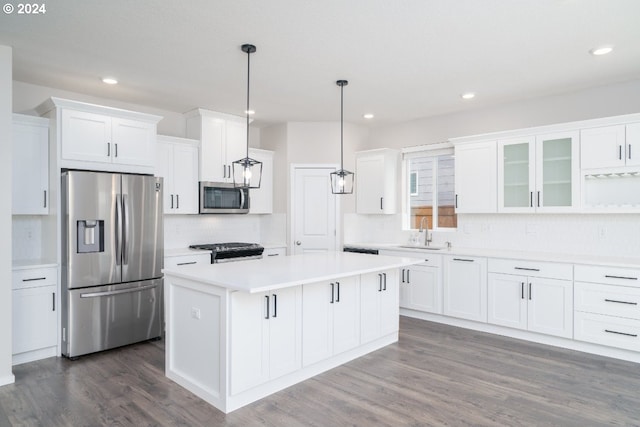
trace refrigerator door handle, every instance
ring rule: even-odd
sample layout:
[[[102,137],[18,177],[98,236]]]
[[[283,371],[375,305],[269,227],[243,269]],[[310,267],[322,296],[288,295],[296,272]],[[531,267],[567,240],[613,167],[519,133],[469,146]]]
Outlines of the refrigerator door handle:
[[[122,203],[124,215],[123,216],[122,244],[122,261],[123,265],[128,265],[128,258],[129,228],[129,204],[127,195],[123,194],[122,197]]]
[[[116,265],[121,265],[122,253],[122,244],[121,240],[122,236],[122,212],[121,195],[117,193],[115,204],[115,231],[114,235],[115,241],[115,251]]]
[[[128,293],[138,292],[149,289],[157,287],[157,285],[149,285],[132,288],[124,289],[109,291],[98,292],[84,293],[80,294],[80,298],[84,298],[101,297],[116,295]]]

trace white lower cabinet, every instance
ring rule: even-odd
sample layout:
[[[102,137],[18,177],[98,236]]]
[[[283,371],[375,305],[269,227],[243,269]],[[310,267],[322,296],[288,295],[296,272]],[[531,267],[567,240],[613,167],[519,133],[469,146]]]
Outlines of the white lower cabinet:
[[[13,364],[19,364],[57,355],[57,268],[35,268],[22,270],[14,270],[13,275],[12,306],[12,344]]]
[[[361,343],[365,343],[398,331],[399,325],[399,301],[398,274],[398,270],[387,270],[380,273],[361,274],[360,295],[360,309]]]
[[[308,366],[332,356],[357,347],[360,343],[360,318],[359,314],[360,302],[360,284],[357,277],[348,277],[338,281],[307,284],[302,286],[302,326],[304,339],[302,349],[302,366]]]
[[[574,316],[575,326],[575,339],[588,342],[629,350],[640,351],[640,270],[636,269],[575,265],[575,272]]]
[[[567,264],[500,259],[488,259],[488,323],[568,338],[573,338],[573,265]]]
[[[407,268],[401,270],[400,291],[400,307],[429,313],[442,314],[443,305],[442,302],[442,282],[440,265],[441,263],[441,257],[430,257],[426,262]]]
[[[487,259],[479,257],[457,256],[443,256],[444,266],[443,277],[444,301],[443,314],[454,317],[483,322],[487,322]]]
[[[230,394],[234,395],[301,368],[301,347],[302,337],[301,333],[302,295],[301,286],[297,286],[264,293],[254,294],[239,292],[232,292],[230,306]]]

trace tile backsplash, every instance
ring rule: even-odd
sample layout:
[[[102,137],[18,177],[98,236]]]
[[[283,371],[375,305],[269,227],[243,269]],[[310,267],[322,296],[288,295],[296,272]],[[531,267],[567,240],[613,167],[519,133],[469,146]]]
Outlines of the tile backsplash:
[[[542,214],[538,215],[494,214],[472,215],[458,215],[458,229],[454,231],[433,232],[433,244],[443,244],[448,240],[455,246],[481,248],[591,255],[640,257],[640,214]],[[411,233],[407,231],[401,231],[402,220],[400,215],[369,215],[347,214],[345,218],[345,242],[380,243],[407,243]]]

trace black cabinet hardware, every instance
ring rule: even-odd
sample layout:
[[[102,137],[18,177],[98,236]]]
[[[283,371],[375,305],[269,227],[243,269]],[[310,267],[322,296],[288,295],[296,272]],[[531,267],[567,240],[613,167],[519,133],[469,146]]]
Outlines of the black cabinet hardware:
[[[180,195],[176,194],[176,209],[179,209],[179,196]]]
[[[457,210],[458,206],[458,194],[456,194],[455,197],[455,207]]]
[[[107,148],[108,148],[107,152],[107,156],[110,157],[111,155],[110,147],[110,143],[107,143]]]
[[[617,300],[606,299],[603,301],[607,302],[623,304],[632,305],[638,305],[638,303],[636,302],[621,301]]]
[[[474,262],[474,260],[472,259],[453,258],[454,261],[470,262]]]
[[[192,261],[190,262],[177,263],[178,266],[185,265],[190,265],[198,263],[196,261]]]
[[[380,200],[380,209],[383,210],[383,197],[381,197]]]
[[[410,271],[411,270],[407,269],[407,283],[411,284],[410,283]]]
[[[174,196],[172,193],[170,196],[171,200],[171,204],[170,208],[173,209],[174,207]]]
[[[382,290],[382,274],[379,273],[378,275],[379,277],[379,287],[378,291],[381,292]]]
[[[525,299],[524,292],[524,287],[525,283],[523,282],[521,282],[521,299]]]
[[[337,293],[336,302],[340,302],[340,282],[336,282]]]
[[[46,208],[47,206],[47,190],[44,190],[44,206],[42,207]]]
[[[532,285],[533,284],[529,283],[529,300],[532,300]]]
[[[335,302],[334,297],[335,293],[334,288],[335,290],[335,284],[333,283],[330,284],[331,288],[331,299],[330,303],[333,304]]]
[[[533,207],[533,192],[530,192],[530,207]]]
[[[528,271],[532,271],[539,272],[540,270],[541,269],[533,268],[515,267],[514,268],[514,269],[519,270]]]
[[[631,280],[638,280],[638,278],[636,277],[618,276],[610,275],[605,275],[606,278],[620,279]]]
[[[115,157],[118,157],[118,145],[117,143],[113,145],[115,145]]]
[[[22,279],[23,282],[37,281],[44,280],[47,278],[45,277],[37,277],[39,278],[34,278]]]
[[[52,295],[52,311],[55,311],[55,292],[53,292]]]
[[[619,145],[619,160],[623,159],[622,158],[622,147],[623,146]]]
[[[538,191],[537,194],[537,207],[540,207],[540,193],[542,192]]]
[[[383,275],[384,283],[383,290],[386,291],[387,289],[387,275],[386,273],[382,273]]]
[[[270,318],[270,314],[269,308],[270,310],[270,305],[269,296],[267,295],[265,295],[266,301],[266,314],[265,319],[269,319]]]
[[[402,269],[402,283],[405,283],[405,269]]]
[[[271,317],[276,318],[277,316],[277,294],[273,294],[274,308],[273,312],[273,316]]]

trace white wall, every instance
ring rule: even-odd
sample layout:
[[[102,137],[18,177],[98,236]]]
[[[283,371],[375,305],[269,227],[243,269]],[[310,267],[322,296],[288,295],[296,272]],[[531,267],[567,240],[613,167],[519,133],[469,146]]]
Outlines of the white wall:
[[[3,203],[0,207],[0,233],[3,237],[0,241],[0,386],[14,382],[12,371],[12,288],[11,223],[11,204]],[[12,188],[12,131],[12,51],[10,47],[0,45],[0,186],[2,194],[11,194]]]
[[[498,131],[640,112],[640,80],[628,82],[550,97],[522,101],[506,105],[423,119],[397,125],[372,129],[370,141],[371,146],[396,148],[441,142],[449,138]],[[453,232],[435,232],[434,237],[435,244],[450,241],[459,246],[516,250],[526,250],[597,255],[639,256],[640,248],[640,214],[614,215],[577,214],[499,215],[467,215],[458,215],[458,229]],[[345,218],[345,242],[386,242],[403,243],[408,240],[410,232],[401,230],[401,215],[367,215],[347,214]]]

